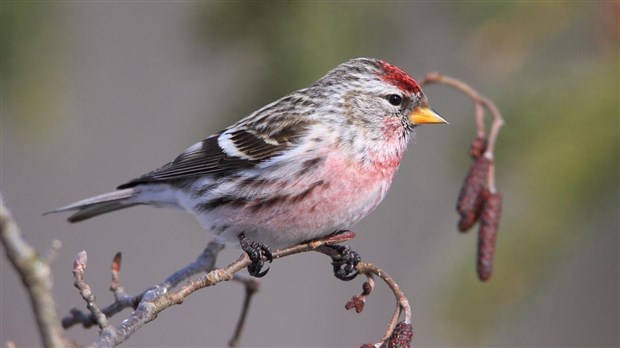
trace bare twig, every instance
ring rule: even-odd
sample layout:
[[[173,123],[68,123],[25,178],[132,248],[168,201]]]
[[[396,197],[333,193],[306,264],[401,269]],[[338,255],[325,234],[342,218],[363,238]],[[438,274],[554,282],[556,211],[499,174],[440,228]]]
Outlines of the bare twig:
[[[59,320],[51,290],[52,286],[51,271],[49,263],[40,258],[34,248],[25,241],[18,227],[0,194],[0,238],[8,258],[20,276],[30,298],[34,311],[37,324],[44,346],[49,347],[61,347],[74,346],[71,342],[65,338]]]
[[[194,262],[171,275],[163,282],[158,285],[158,287],[166,291],[172,289],[182,282],[197,274],[213,270],[215,266],[216,259],[219,252],[224,249],[225,245],[212,240]]]
[[[257,278],[243,276],[239,274],[235,274],[233,277],[233,280],[240,282],[244,285],[245,290],[245,294],[242,309],[233,335],[229,341],[228,345],[232,348],[236,347],[239,345],[241,334],[243,330],[253,295],[259,290],[260,286],[260,282]]]
[[[411,314],[411,308],[407,299],[403,292],[390,275],[380,268],[370,263],[363,262],[359,262],[356,267],[356,271],[367,276],[369,280],[364,285],[363,294],[355,296],[349,301],[345,307],[354,308],[358,314],[363,308],[363,304],[360,305],[359,301],[365,301],[367,296],[369,295],[374,287],[374,283],[373,276],[377,276],[385,282],[393,293],[396,300],[396,307],[390,321],[380,342],[373,346],[379,347],[386,343],[394,333],[395,328],[402,314],[404,324],[411,326],[412,315]],[[337,258],[340,256],[335,253],[333,249],[319,247],[314,250],[325,254],[333,258]]]
[[[258,282],[252,278],[244,278],[235,274],[248,266],[251,262],[245,253],[234,262],[225,267],[213,270],[194,279],[187,280],[180,288],[169,291],[162,291],[163,287],[159,286],[145,292],[135,311],[117,327],[108,326],[91,346],[98,347],[112,347],[123,342],[144,325],[156,318],[159,312],[173,305],[182,303],[187,296],[202,288],[214,285],[222,281],[236,279],[246,284],[246,295],[241,315],[234,334],[229,343],[230,347],[237,347],[242,330],[252,294],[256,291]],[[362,294],[357,297],[363,302],[374,287],[374,276],[381,278],[395,294],[397,306],[379,346],[394,337],[401,337],[401,333],[395,331],[399,318],[403,315],[403,323],[411,327],[411,311],[408,301],[403,293],[390,276],[378,267],[368,263],[360,262],[356,268],[358,272],[364,274],[368,277],[368,281],[364,283]],[[355,235],[352,231],[348,233],[332,236],[293,246],[274,252],[273,257],[276,259],[295,254],[315,250],[327,254],[331,257],[338,257],[333,254],[333,249],[321,247],[325,245],[340,243],[352,239]],[[116,256],[113,265],[113,287],[117,286],[119,282],[118,274],[115,274],[120,266],[120,258]],[[174,283],[179,279],[178,274],[188,274],[192,272],[176,272],[173,281],[164,281],[169,284]],[[74,317],[87,316],[74,314]],[[216,245],[209,245],[218,248],[222,246]],[[199,256],[199,260],[205,259]]]
[[[126,308],[136,308],[147,292],[166,292],[194,275],[214,268],[217,255],[225,246],[216,242],[210,242],[197,259],[193,262],[174,273],[158,285],[139,294],[134,296],[127,295],[120,285],[120,275],[121,257],[119,252],[115,256],[112,265],[112,282],[111,289],[115,295],[115,302],[100,310],[105,316],[110,317],[120,312]],[[69,316],[63,317],[62,324],[63,328],[68,328],[78,323],[87,329],[96,323],[96,318],[91,314],[84,313],[77,309],[72,309]]]
[[[150,321],[154,320],[161,311],[171,306],[183,303],[185,298],[201,288],[212,286],[222,281],[227,281],[233,279],[233,275],[250,265],[251,261],[245,252],[237,260],[225,267],[213,270],[205,274],[198,275],[195,279],[188,280],[180,287],[171,291],[164,290],[159,286],[146,292],[142,298],[135,311],[118,326],[101,334],[96,341],[92,343],[92,347],[113,347],[125,341],[134,333]],[[273,252],[273,258],[276,259],[316,249],[323,245],[338,243],[352,239],[355,234],[349,233],[332,236],[306,243],[296,245]]]
[[[495,104],[489,99],[481,95],[474,89],[464,82],[455,78],[449,77],[436,72],[432,72],[427,74],[424,79],[420,82],[421,85],[428,84],[438,83],[447,85],[456,89],[467,95],[474,102],[475,108],[475,114],[478,137],[485,137],[484,118],[484,109],[488,111],[493,119],[484,156],[493,162],[495,145],[500,129],[504,123],[501,113]],[[496,192],[494,173],[494,165],[492,164],[489,170],[488,183],[488,187],[491,194]]]
[[[95,301],[95,297],[89,285],[84,278],[84,274],[87,264],[87,255],[86,251],[80,251],[77,255],[74,261],[73,268],[74,282],[74,286],[78,289],[81,296],[87,304],[87,308],[95,319],[97,324],[102,330],[109,326],[109,323],[105,314],[101,312]]]
[[[406,297],[400,288],[392,278],[384,271],[380,268],[370,263],[361,262],[356,266],[356,270],[360,273],[368,275],[369,274],[373,274],[382,279],[392,291],[396,299],[396,308],[393,314],[380,343],[383,344],[393,333],[399,318],[400,318],[402,314],[404,323],[411,325],[412,321],[411,308]]]

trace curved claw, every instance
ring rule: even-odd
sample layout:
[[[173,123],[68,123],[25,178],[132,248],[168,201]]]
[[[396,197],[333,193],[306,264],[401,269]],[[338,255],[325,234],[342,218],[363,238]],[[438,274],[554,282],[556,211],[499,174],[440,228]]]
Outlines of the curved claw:
[[[267,245],[249,240],[244,233],[240,233],[238,237],[241,247],[246,253],[252,262],[247,268],[250,275],[256,277],[262,277],[266,275],[269,270],[269,268],[261,272],[261,270],[264,264],[264,259],[270,263],[273,261],[273,257],[272,253],[270,249]]]
[[[340,268],[340,265],[335,265],[334,263],[334,273],[335,277],[341,280],[345,281],[349,281],[354,279],[359,273],[356,271],[351,272],[348,270],[344,269],[344,270]]]
[[[340,257],[337,259],[333,259],[333,262],[332,262],[334,274],[337,278],[344,281],[348,281],[353,279],[360,273],[356,271],[356,265],[362,260],[358,253],[352,250],[347,246],[333,245],[328,246],[335,250],[339,253]]]
[[[271,269],[269,268],[268,268],[263,271],[255,274],[250,274],[255,277],[260,278],[264,277],[268,272]],[[259,269],[258,269],[259,271],[261,270]]]
[[[262,267],[264,266],[264,261],[261,259],[263,258],[259,258],[255,260],[252,260],[252,262],[248,267],[248,271],[250,275],[255,277],[260,278],[266,275],[268,272],[270,268],[268,268],[265,270],[261,272]],[[271,262],[271,260],[268,261]]]

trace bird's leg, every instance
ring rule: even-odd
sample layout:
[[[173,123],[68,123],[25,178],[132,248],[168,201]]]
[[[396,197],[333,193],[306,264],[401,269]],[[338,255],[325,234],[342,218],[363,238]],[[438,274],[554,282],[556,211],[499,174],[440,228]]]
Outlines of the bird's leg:
[[[266,271],[260,272],[264,264],[263,258],[271,263],[273,260],[271,249],[265,244],[253,241],[247,238],[243,232],[238,235],[241,248],[246,252],[252,262],[248,267],[248,271],[251,276],[258,277],[262,277],[268,273],[269,269],[264,270]]]
[[[331,256],[334,274],[337,278],[346,281],[354,279],[357,275],[356,266],[361,260],[360,254],[350,249],[350,247],[345,245],[328,244],[321,247],[330,249],[334,251],[335,255]],[[338,231],[332,234],[335,235],[350,231]]]

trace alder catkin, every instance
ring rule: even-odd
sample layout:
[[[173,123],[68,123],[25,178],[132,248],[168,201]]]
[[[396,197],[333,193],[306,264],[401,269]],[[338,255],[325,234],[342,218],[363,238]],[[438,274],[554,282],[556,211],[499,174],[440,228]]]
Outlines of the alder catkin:
[[[388,348],[409,348],[413,337],[413,332],[412,325],[401,321],[395,327],[392,334],[388,340]]]
[[[457,201],[456,208],[461,217],[465,217],[473,212],[476,217],[476,211],[480,206],[480,195],[486,183],[491,162],[488,158],[480,157],[472,164],[463,183]]]
[[[458,223],[458,230],[461,232],[468,232],[478,220],[480,216],[484,202],[490,193],[487,189],[483,189],[481,193],[477,196],[473,210],[464,215],[462,215]]]
[[[479,158],[483,155],[486,150],[487,146],[487,139],[484,137],[476,137],[472,142],[470,146],[470,153],[471,157],[475,160]]]
[[[498,193],[493,193],[485,197],[482,210],[480,217],[480,221],[478,239],[478,250],[477,271],[480,280],[487,281],[491,277],[493,266],[494,251],[497,233],[501,214],[502,196]]]

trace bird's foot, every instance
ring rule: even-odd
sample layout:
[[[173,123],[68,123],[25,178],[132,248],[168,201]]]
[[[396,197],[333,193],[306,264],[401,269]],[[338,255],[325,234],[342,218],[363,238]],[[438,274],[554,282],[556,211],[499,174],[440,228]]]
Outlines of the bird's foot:
[[[354,279],[358,275],[358,271],[356,269],[357,264],[361,261],[360,255],[356,252],[350,249],[350,247],[345,245],[325,245],[325,246],[335,251],[337,255],[332,257],[332,262],[334,274],[337,278],[344,281],[348,281]]]
[[[267,260],[270,264],[273,260],[272,252],[270,248],[265,244],[253,241],[247,238],[244,233],[240,233],[238,236],[241,248],[246,252],[252,262],[247,268],[250,275],[259,278],[264,276],[269,272],[269,268],[261,272],[261,270],[264,264],[264,260]]]

